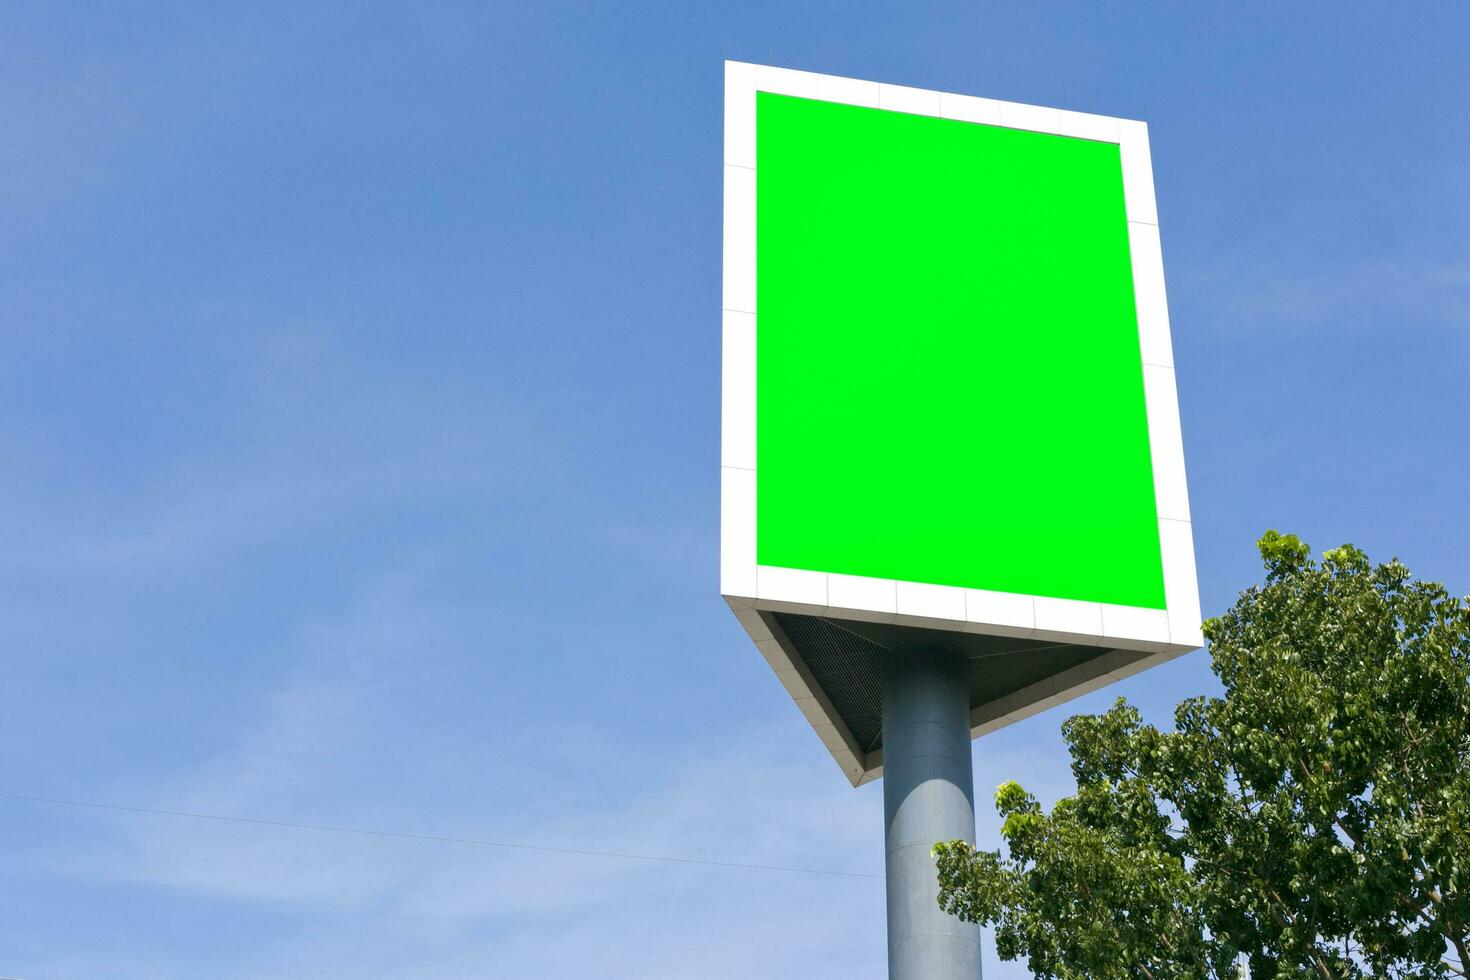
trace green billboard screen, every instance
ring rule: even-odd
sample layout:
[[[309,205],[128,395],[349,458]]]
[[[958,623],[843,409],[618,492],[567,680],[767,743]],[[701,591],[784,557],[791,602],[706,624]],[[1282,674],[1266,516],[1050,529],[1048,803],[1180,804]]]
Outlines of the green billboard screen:
[[[1165,597],[1120,153],[1113,143],[761,92],[756,94],[757,552],[759,564],[1162,609]]]

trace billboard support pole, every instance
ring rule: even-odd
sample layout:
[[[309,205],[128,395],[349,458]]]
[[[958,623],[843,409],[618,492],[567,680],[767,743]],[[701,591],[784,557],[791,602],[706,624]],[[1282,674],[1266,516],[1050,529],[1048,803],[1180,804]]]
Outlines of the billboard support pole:
[[[889,652],[884,659],[882,712],[889,978],[893,980],[980,980],[980,927],[947,914],[937,905],[938,883],[932,848],[935,843],[957,839],[975,842],[974,800],[969,721],[968,662],[961,653],[932,648],[917,648]]]

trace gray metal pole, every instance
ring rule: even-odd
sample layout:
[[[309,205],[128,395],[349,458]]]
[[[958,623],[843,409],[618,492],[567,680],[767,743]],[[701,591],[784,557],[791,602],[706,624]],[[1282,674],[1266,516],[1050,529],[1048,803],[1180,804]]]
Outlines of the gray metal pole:
[[[937,904],[937,876],[931,850],[936,842],[957,839],[975,841],[974,799],[968,712],[968,679],[966,658],[954,652],[924,648],[889,652],[884,659],[882,710],[889,980],[980,980],[980,928],[944,913]]]

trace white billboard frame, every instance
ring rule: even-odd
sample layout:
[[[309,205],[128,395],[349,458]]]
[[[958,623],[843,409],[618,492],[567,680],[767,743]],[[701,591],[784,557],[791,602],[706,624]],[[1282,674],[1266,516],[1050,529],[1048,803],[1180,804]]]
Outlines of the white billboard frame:
[[[724,157],[724,213],[720,574],[721,594],[854,784],[877,777],[882,757],[860,751],[821,692],[766,613],[785,612],[913,627],[1096,646],[1113,652],[972,713],[972,735],[977,736],[1202,646],[1200,609],[1174,365],[1147,124],[1139,121],[738,62],[725,62]],[[1158,609],[759,565],[756,556],[756,100],[757,91],[1117,144],[1120,149],[1166,604]]]

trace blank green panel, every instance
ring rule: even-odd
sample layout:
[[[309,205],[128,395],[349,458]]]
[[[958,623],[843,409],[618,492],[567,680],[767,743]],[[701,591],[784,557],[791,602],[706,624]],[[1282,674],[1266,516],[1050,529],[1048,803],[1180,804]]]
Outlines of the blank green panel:
[[[767,565],[1158,608],[1166,606],[1119,152],[1112,144],[761,93],[757,95],[757,553]]]

